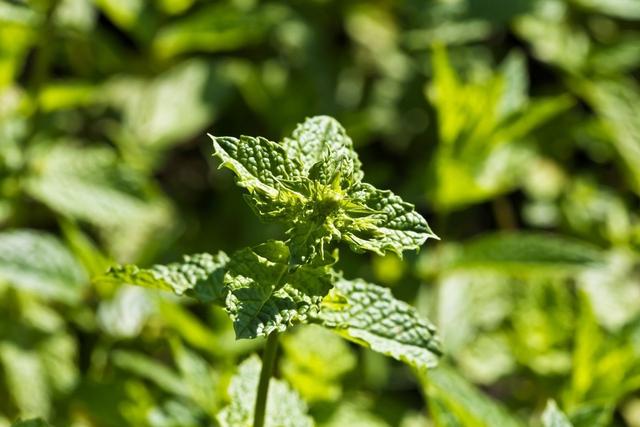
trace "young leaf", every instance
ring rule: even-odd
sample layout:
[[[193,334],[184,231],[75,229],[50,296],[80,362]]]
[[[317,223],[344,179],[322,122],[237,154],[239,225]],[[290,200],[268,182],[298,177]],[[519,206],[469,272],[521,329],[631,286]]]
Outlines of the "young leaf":
[[[322,325],[335,331],[347,339],[408,364],[420,370],[436,366],[438,357],[441,353],[439,341],[435,334],[435,328],[426,320],[420,317],[414,308],[406,303],[395,299],[388,289],[359,280],[350,281],[341,278],[336,283],[334,289],[323,302],[320,312],[315,320]]]
[[[414,210],[414,206],[404,201],[390,191],[379,190],[369,184],[361,183],[351,189],[350,198],[355,205],[365,207],[359,211],[369,211],[369,214],[355,216],[351,221],[345,221],[344,227],[339,227],[343,233],[343,238],[355,251],[368,250],[383,255],[389,250],[401,256],[404,250],[416,250],[429,238],[438,238],[432,231],[424,218]]]
[[[316,267],[309,264],[290,270],[289,259],[289,250],[283,241],[271,241],[256,247],[244,249],[234,254],[225,277],[225,283],[230,291],[226,301],[226,308],[234,323],[237,338],[254,338],[258,336],[266,336],[275,330],[282,331],[295,322],[305,321],[309,315],[317,312],[323,298],[332,286],[331,278],[324,266]]]
[[[340,123],[332,117],[326,116],[316,116],[307,119],[296,127],[291,137],[284,139],[283,146],[289,158],[299,160],[304,168],[304,172],[309,173],[312,167],[322,161],[330,154],[334,163],[337,159],[346,160],[344,172],[355,181],[360,181],[364,175],[361,169],[361,164],[357,155],[353,148],[353,143]]]
[[[302,202],[304,198],[285,184],[300,179],[300,164],[288,158],[282,146],[261,137],[255,138],[241,135],[240,139],[229,137],[215,137],[208,135],[212,138],[215,150],[215,154],[222,162],[221,167],[226,167],[235,173],[238,185],[246,189],[249,193],[248,202],[260,216],[266,219],[280,218],[291,214],[290,208]]]
[[[86,273],[79,263],[59,240],[52,235],[32,230],[13,230],[0,233],[0,280],[8,282],[16,287],[30,291],[44,297],[70,302],[78,300],[82,289],[87,279]]]
[[[382,254],[391,251],[401,254],[405,250],[417,249],[428,237],[437,238],[420,215],[414,211],[414,207],[389,191],[381,191],[370,185],[361,183],[363,175],[360,162],[344,129],[334,119],[324,116],[309,118],[295,130],[292,137],[279,144],[260,138],[243,137],[239,139],[227,137],[213,137],[216,154],[237,177],[239,186],[248,189],[247,201],[262,219],[282,219],[292,227],[287,232],[291,249],[291,263],[295,265],[312,262],[318,255],[323,258],[331,242],[345,240],[355,252],[367,250]]]
[[[565,414],[558,408],[557,404],[553,400],[549,400],[542,416],[543,427],[573,427],[572,423],[569,420]]]
[[[166,265],[156,265],[148,269],[142,269],[134,265],[127,265],[112,267],[105,276],[95,279],[99,281],[112,281],[161,290],[172,291],[178,295],[186,294],[195,298],[202,302],[223,305],[225,296],[223,281],[225,271],[225,267],[229,260],[228,256],[221,251],[214,255],[206,253],[184,256],[183,262]]]
[[[216,418],[222,427],[251,427],[253,420],[258,381],[261,367],[261,362],[257,356],[251,356],[240,365],[237,373],[232,380],[229,388],[230,404],[221,411]],[[271,379],[266,409],[265,427],[313,427],[313,421],[307,414],[307,409],[305,404],[295,392],[291,390],[287,384],[275,379]]]

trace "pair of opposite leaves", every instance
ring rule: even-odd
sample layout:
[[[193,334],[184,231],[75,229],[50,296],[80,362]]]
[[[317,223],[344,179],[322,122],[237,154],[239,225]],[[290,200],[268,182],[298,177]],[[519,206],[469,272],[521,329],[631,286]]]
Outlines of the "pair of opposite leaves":
[[[413,206],[387,190],[380,190],[362,180],[364,175],[352,142],[340,124],[330,116],[316,116],[308,119],[279,144],[260,137],[211,137],[221,165],[233,171],[238,185],[246,190],[245,200],[262,220],[283,222],[289,227],[285,241],[271,241],[238,251],[230,257],[222,251],[213,256],[207,253],[185,256],[182,262],[142,269],[134,265],[117,266],[111,269],[103,279],[162,289],[189,295],[203,302],[222,306],[232,319],[237,338],[253,338],[284,330],[295,323],[316,323],[336,331],[346,338],[419,368],[434,366],[439,352],[439,343],[432,325],[420,317],[410,305],[395,299],[387,289],[359,280],[346,280],[331,267],[336,262],[336,251],[331,249],[332,243],[343,240],[356,252],[371,251],[382,255],[390,251],[400,255],[405,250],[418,249],[427,238],[437,238]]]

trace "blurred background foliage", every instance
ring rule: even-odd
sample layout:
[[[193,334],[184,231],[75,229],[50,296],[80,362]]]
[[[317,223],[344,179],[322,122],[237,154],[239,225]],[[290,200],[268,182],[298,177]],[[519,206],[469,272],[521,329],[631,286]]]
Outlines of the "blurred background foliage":
[[[215,170],[205,133],[262,135],[277,141],[307,116],[324,113],[337,117],[352,135],[371,183],[394,190],[417,205],[442,240],[404,258],[344,255],[339,268],[392,288],[394,294],[414,304],[439,326],[446,354],[440,368],[417,377],[406,368],[310,326],[285,335],[277,372],[302,396],[319,426],[536,426],[547,399],[554,398],[577,426],[640,426],[640,223],[637,212],[640,190],[640,3],[636,0],[286,0],[263,2],[255,0],[0,0],[0,427],[19,417],[42,416],[57,426],[120,426],[180,427],[216,425],[215,414],[229,402],[228,385],[238,363],[262,344],[235,340],[228,319],[217,309],[139,289],[92,284],[90,279],[114,262],[171,262],[183,253],[236,249],[278,235],[282,230],[258,222],[244,204],[229,175]]]

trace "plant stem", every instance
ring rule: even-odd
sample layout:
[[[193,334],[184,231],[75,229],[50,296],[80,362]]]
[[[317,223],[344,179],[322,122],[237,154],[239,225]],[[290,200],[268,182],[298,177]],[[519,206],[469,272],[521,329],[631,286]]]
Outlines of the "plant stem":
[[[262,361],[262,367],[259,381],[254,414],[254,427],[263,427],[264,425],[268,391],[270,381],[275,363],[278,341],[278,332],[272,332],[267,339],[266,345],[264,349]]]

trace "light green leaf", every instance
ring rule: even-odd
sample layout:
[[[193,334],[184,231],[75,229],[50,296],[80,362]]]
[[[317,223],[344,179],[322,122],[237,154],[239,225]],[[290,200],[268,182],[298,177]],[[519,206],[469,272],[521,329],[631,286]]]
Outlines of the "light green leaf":
[[[604,263],[604,254],[596,247],[582,241],[552,234],[525,232],[501,232],[483,236],[472,240],[464,245],[458,253],[454,252],[449,261],[445,262],[445,268],[458,269],[483,269],[515,273],[546,272],[557,274],[571,272]]]
[[[555,401],[549,400],[542,416],[543,427],[571,427],[573,426],[567,417],[558,407]]]
[[[468,426],[481,427],[521,427],[525,425],[507,413],[505,409],[485,395],[448,367],[441,365],[435,369],[423,372],[420,376],[426,395],[432,417],[436,420],[436,425],[452,427],[464,427]]]
[[[165,150],[177,144],[185,142],[198,133],[214,120],[230,94],[230,85],[217,64],[197,59],[192,59],[182,62],[152,79],[129,76],[118,76],[108,81],[100,93],[107,103],[122,112],[122,134],[119,140],[125,142],[128,152],[144,149],[139,157],[143,161],[148,161],[149,153]]]
[[[186,386],[189,397],[202,409],[212,416],[217,412],[219,400],[218,395],[218,375],[201,356],[187,348],[178,340],[171,340],[171,345],[174,358],[182,377],[182,381]]]
[[[51,410],[51,391],[46,376],[46,372],[41,360],[36,351],[23,348],[9,341],[5,341],[0,344],[0,364],[4,373],[7,388],[10,392],[11,399],[19,410],[22,416],[48,416]]]
[[[161,389],[171,394],[179,396],[189,396],[188,386],[177,373],[163,364],[143,354],[135,352],[123,350],[115,350],[111,356],[114,364],[119,368],[152,382]]]
[[[33,230],[13,230],[0,233],[0,280],[6,281],[19,288],[36,293],[40,296],[69,302],[79,300],[82,290],[87,281],[86,273],[78,262],[58,239],[49,234]]]
[[[252,10],[238,7],[231,3],[206,4],[193,13],[162,27],[155,38],[152,47],[157,56],[164,58],[170,58],[180,54],[196,51],[216,52],[234,50],[244,46],[256,44],[262,41],[270,27],[282,19],[284,10],[272,5],[263,5]],[[174,5],[175,1],[162,0],[164,3]]]
[[[226,308],[233,321],[237,338],[254,338],[258,336],[266,336],[275,330],[282,331],[294,323],[306,321],[309,315],[315,315],[323,298],[331,287],[331,278],[324,266],[318,267],[305,265],[290,270],[288,247],[283,242],[271,241],[256,247],[244,249],[234,254],[228,266],[225,282],[230,291],[226,301]]]
[[[356,205],[352,211],[346,210],[347,214],[351,213],[350,220],[345,220],[343,226],[336,225],[343,233],[342,238],[356,251],[367,250],[383,255],[389,251],[393,252],[401,256],[403,251],[417,249],[429,238],[437,238],[421,215],[416,212],[413,205],[404,201],[398,196],[387,190],[379,190],[367,183],[360,183],[352,188],[349,195],[352,202]]]
[[[438,357],[441,353],[439,341],[435,333],[435,329],[427,320],[420,317],[414,308],[408,304],[394,298],[390,290],[364,281],[339,279],[336,283],[334,289],[324,301],[316,321],[322,325],[335,331],[347,339],[408,364],[420,370],[436,366]]]
[[[352,141],[340,123],[332,117],[326,116],[316,116],[307,119],[296,127],[291,137],[284,139],[283,146],[290,159],[298,159],[304,166],[304,171],[308,173],[312,167],[325,159],[329,156],[334,164],[340,161],[345,161],[344,166],[340,168],[342,172],[357,181],[362,180],[363,174],[358,156],[354,150]]]
[[[172,291],[178,295],[189,295],[202,302],[223,305],[226,293],[224,289],[223,280],[226,266],[229,261],[228,255],[221,251],[214,255],[204,253],[184,256],[183,261],[164,265],[155,265],[147,269],[142,269],[135,265],[125,265],[113,267],[103,276],[94,280],[99,281],[109,281],[128,284],[161,290]]]
[[[340,398],[342,390],[340,379],[356,366],[357,361],[348,343],[335,334],[319,326],[313,325],[296,328],[292,333],[284,334],[281,338],[283,357],[280,364],[282,375],[301,395],[307,402],[326,401],[335,401]]]
[[[12,427],[51,427],[51,425],[44,420],[40,418],[36,418],[32,419],[21,421],[14,422],[11,426]]]
[[[30,196],[43,203],[59,214],[86,222],[99,227],[104,238],[118,259],[125,259],[133,257],[150,242],[156,241],[163,235],[171,216],[171,207],[167,201],[148,179],[122,162],[115,150],[107,147],[82,147],[78,144],[63,142],[51,146],[47,145],[38,145],[30,153],[31,173],[26,181],[26,189]]]
[[[590,82],[582,82],[579,87],[589,103],[594,109],[604,124],[610,136],[612,144],[626,168],[636,194],[640,194],[640,125],[636,119],[640,114],[640,87],[631,80],[603,80]]]
[[[229,389],[230,404],[219,413],[217,418],[222,427],[251,427],[253,422],[255,399],[261,366],[261,362],[257,356],[251,356],[240,365],[237,373],[232,380]],[[266,407],[265,422],[265,427],[310,427],[314,425],[313,421],[307,414],[307,409],[305,404],[295,392],[291,390],[287,384],[276,379],[271,379]]]
[[[238,139],[230,137],[214,137],[209,134],[213,141],[216,156],[222,161],[221,167],[226,167],[235,173],[238,185],[246,189],[249,194],[247,201],[260,216],[266,219],[272,219],[284,216],[292,216],[292,207],[304,201],[304,197],[290,188],[287,184],[300,178],[300,164],[289,159],[281,145],[260,137],[255,138],[246,136],[242,136]]]

